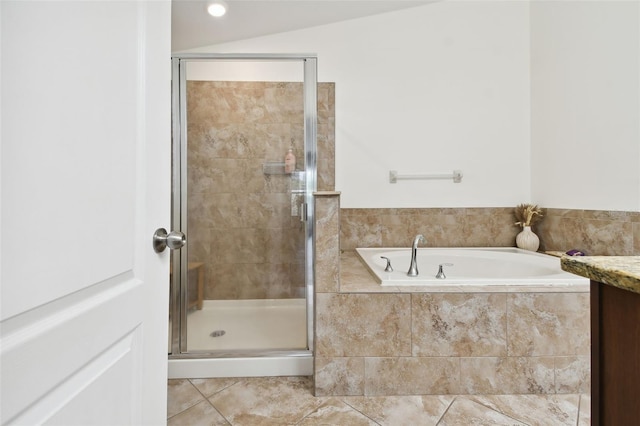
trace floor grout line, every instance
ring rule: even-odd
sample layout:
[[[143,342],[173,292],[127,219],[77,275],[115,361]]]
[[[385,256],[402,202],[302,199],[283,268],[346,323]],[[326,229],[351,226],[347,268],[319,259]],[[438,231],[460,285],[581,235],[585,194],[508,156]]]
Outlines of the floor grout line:
[[[194,407],[199,404],[203,400],[199,400],[194,403],[186,408],[175,414],[170,417],[166,417],[168,419],[172,418]],[[191,381],[190,379],[171,379],[174,380],[185,380],[206,400],[206,398],[199,390]]]
[[[340,401],[355,411],[361,414],[376,424],[376,425],[381,426],[377,421],[371,418],[371,417],[360,410],[354,407],[346,401],[345,400],[341,398]]]
[[[209,398],[213,397],[213,396],[218,394],[225,390],[230,388],[234,386],[239,383],[240,383],[241,380],[235,380],[234,383],[230,384],[230,385],[218,390],[212,394],[208,397],[206,396],[194,385],[199,392],[203,395],[205,399],[212,408],[230,425],[232,425],[232,422],[211,402]],[[193,379],[189,379],[189,381],[193,384],[191,381]]]
[[[312,410],[308,412],[292,413],[302,416],[290,424],[294,425],[298,425],[302,423],[312,415],[317,413],[315,417],[310,420],[322,421],[325,414],[318,411],[324,406],[328,407],[327,412],[329,416],[339,413],[339,415],[352,416],[358,414],[364,417],[374,424],[379,426],[383,424],[370,417],[367,413],[348,402],[348,396],[332,396],[328,397],[314,397],[317,402]],[[501,409],[500,404],[494,406],[491,399],[482,398],[488,395],[465,395],[457,394],[455,395],[445,395],[452,398],[443,411],[439,416],[437,412],[433,412],[432,417],[434,420],[438,415],[435,425],[442,425],[446,420],[447,414],[451,412],[454,403],[461,402],[460,398],[464,398],[470,402],[478,404],[488,410],[487,415],[491,412],[499,414],[521,424],[531,425],[531,422],[516,418],[513,414],[509,414],[509,410],[505,411],[503,406]],[[194,379],[185,379],[189,384],[195,388],[198,393],[220,417],[220,419],[225,421],[230,425],[234,424],[218,409],[218,407],[209,399],[220,393],[236,386],[244,381],[252,381],[248,378],[234,378],[233,383],[218,389],[209,396],[206,396],[204,392],[197,386],[193,382]],[[580,411],[584,404],[583,398],[583,394],[576,394],[577,399],[573,399],[573,403],[576,408],[576,416],[572,422],[570,418],[566,419],[576,426],[580,425]],[[181,411],[166,418],[169,420],[192,409],[201,403],[202,398],[193,404]],[[361,395],[363,400],[367,403],[360,408],[367,408],[368,406],[367,398],[372,398],[377,399],[383,396],[372,396]],[[284,402],[272,403],[275,409],[280,404],[288,404],[284,400]],[[235,413],[231,407],[232,414],[237,415],[245,412]],[[304,391],[309,392],[313,395],[312,388]],[[555,395],[544,395],[549,398],[555,396]],[[405,395],[408,396],[420,396],[418,395]],[[456,410],[456,415],[459,415],[458,410]],[[359,400],[355,400],[356,405]],[[446,396],[444,395],[434,395],[437,396]],[[187,416],[193,416],[192,413]]]
[[[456,395],[449,404],[436,423],[436,426],[438,426],[445,416],[455,401],[458,399],[459,395]]]
[[[578,406],[576,420],[575,426],[579,426],[580,422],[580,418],[582,401],[582,394],[579,394],[578,401]]]

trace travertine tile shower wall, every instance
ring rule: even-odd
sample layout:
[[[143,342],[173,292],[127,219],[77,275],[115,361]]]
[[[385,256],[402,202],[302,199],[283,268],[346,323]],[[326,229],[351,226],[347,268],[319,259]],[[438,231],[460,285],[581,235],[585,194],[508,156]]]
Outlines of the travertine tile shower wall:
[[[189,262],[204,262],[204,299],[251,299],[304,297],[303,226],[299,219],[291,214],[291,178],[287,175],[264,175],[263,167],[264,162],[282,162],[289,146],[294,148],[299,170],[303,169],[305,158],[303,148],[303,83],[187,81],[188,146],[188,196]],[[318,189],[331,190],[334,186],[334,83],[319,83],[318,88],[318,150],[323,153],[318,162]]]

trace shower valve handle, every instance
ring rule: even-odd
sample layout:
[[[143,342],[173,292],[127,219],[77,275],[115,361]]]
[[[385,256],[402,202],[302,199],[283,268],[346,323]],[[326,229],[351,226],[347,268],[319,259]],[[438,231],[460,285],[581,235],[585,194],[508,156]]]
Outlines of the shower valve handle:
[[[158,228],[155,232],[153,236],[153,247],[155,252],[159,253],[165,250],[166,246],[173,250],[178,249],[184,246],[186,242],[186,237],[183,233],[178,231],[174,231],[167,233],[166,229],[162,228]]]

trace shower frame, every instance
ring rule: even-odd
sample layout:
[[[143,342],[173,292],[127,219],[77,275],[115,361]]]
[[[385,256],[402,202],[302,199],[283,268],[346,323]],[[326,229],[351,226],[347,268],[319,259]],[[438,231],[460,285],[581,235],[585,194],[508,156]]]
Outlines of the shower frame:
[[[291,374],[308,375],[312,374],[314,330],[314,297],[315,277],[314,262],[315,220],[314,193],[317,189],[317,56],[313,54],[251,54],[186,53],[172,55],[172,229],[181,231],[189,238],[187,226],[187,164],[186,63],[197,61],[262,61],[266,62],[297,61],[303,65],[303,85],[305,180],[304,207],[305,234],[304,238],[305,256],[304,264],[305,274],[307,350],[267,350],[207,351],[187,352],[187,323],[188,287],[187,282],[188,266],[186,246],[172,253],[172,290],[170,296],[171,318],[169,332],[169,376],[203,377],[211,374],[195,372],[189,366],[185,369],[176,366],[182,361],[221,360],[227,368],[235,358],[241,362],[254,360],[254,364],[266,366],[267,371],[263,374],[247,368],[247,375],[275,375]],[[293,360],[292,367],[277,365],[270,374],[269,358],[278,362],[288,359]],[[232,369],[230,374],[215,374],[219,376],[230,375],[238,376],[239,369]],[[176,371],[172,375],[172,365]]]

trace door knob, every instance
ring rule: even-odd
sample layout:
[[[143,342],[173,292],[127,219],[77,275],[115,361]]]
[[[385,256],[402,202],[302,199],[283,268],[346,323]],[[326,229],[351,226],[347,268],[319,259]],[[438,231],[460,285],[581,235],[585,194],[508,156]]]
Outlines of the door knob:
[[[162,228],[158,228],[153,235],[153,247],[155,252],[159,253],[165,250],[166,246],[173,250],[178,249],[184,246],[186,242],[186,237],[183,233],[178,231],[174,231],[167,233],[166,229]]]

